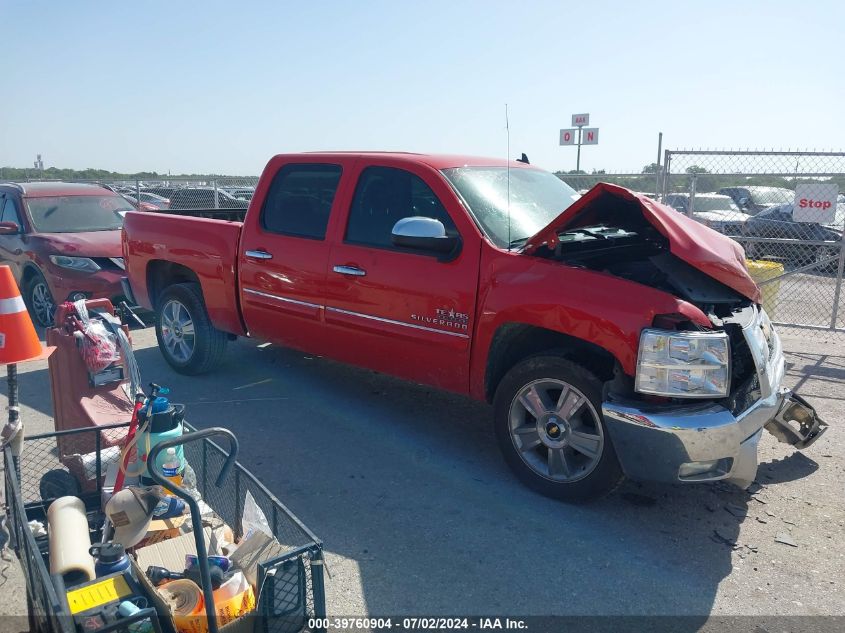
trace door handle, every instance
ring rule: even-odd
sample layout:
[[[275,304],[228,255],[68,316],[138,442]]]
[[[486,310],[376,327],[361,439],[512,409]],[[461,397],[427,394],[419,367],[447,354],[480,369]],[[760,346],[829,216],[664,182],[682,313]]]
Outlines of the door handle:
[[[263,260],[267,260],[272,259],[273,255],[263,250],[246,250],[244,254],[249,258]]]
[[[357,267],[351,266],[337,265],[333,267],[333,271],[339,274],[351,276],[365,276],[367,272]]]

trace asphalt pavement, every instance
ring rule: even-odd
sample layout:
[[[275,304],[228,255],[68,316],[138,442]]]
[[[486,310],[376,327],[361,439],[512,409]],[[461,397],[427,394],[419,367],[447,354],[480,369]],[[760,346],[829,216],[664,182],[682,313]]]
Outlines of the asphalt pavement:
[[[788,383],[806,396],[833,428],[804,454],[763,435],[760,448],[761,465],[753,495],[728,485],[663,486],[628,482],[606,499],[580,507],[537,496],[518,483],[502,461],[491,431],[491,409],[485,404],[297,352],[244,339],[230,345],[225,365],[210,375],[189,378],[173,372],[160,357],[152,328],[132,333],[144,380],[168,385],[173,401],[186,403],[189,421],[199,427],[222,425],[238,434],[243,462],[324,541],[330,575],[326,580],[330,615],[545,614],[693,615],[704,619],[709,615],[845,615],[845,509],[843,505],[845,442],[840,427],[845,405],[845,338],[787,333]],[[20,367],[22,415],[29,434],[53,430],[49,378],[45,362]],[[18,561],[0,563],[0,616],[25,614],[24,590]],[[5,406],[5,380],[1,380],[0,406]]]

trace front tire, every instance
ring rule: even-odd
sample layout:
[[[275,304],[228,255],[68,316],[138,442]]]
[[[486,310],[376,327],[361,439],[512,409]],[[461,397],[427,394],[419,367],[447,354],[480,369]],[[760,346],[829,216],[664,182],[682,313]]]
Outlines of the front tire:
[[[601,383],[591,372],[560,356],[544,355],[529,358],[515,365],[503,378],[497,389],[494,400],[495,432],[505,460],[520,480],[534,490],[549,497],[572,502],[581,502],[597,499],[609,493],[621,483],[624,477],[601,414]]]
[[[838,271],[838,259],[840,252],[840,248],[834,247],[819,246],[817,247],[813,256],[813,261],[819,266],[818,271],[825,273],[832,273]],[[832,259],[832,261],[827,261]]]
[[[26,285],[25,294],[25,302],[36,325],[46,328],[53,326],[56,305],[49,287],[45,278],[41,272],[35,272],[29,279]]]
[[[188,375],[198,375],[212,370],[220,363],[224,355],[227,341],[226,334],[214,328],[207,313],[200,287],[197,283],[182,283],[169,286],[161,294],[156,305],[156,334],[159,347],[166,361],[177,372]]]

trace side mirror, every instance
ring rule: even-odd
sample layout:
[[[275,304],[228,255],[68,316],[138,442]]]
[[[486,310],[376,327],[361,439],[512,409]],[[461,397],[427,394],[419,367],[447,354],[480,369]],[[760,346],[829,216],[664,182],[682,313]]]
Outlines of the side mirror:
[[[19,226],[14,222],[0,222],[0,235],[12,235],[19,234],[21,231]]]
[[[448,236],[442,222],[432,218],[415,216],[401,219],[393,227],[391,237],[392,243],[396,246],[438,253],[442,261],[448,261],[456,256],[459,250],[460,240],[457,236]]]
[[[743,209],[747,208],[750,201],[748,197],[740,197],[738,201],[738,206]]]

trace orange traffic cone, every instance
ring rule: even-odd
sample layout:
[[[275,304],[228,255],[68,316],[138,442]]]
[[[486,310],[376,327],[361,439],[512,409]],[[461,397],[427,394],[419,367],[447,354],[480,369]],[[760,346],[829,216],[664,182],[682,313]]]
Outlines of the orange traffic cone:
[[[52,349],[42,347],[17,286],[9,266],[3,265],[0,269],[0,364],[9,364],[46,358]]]

